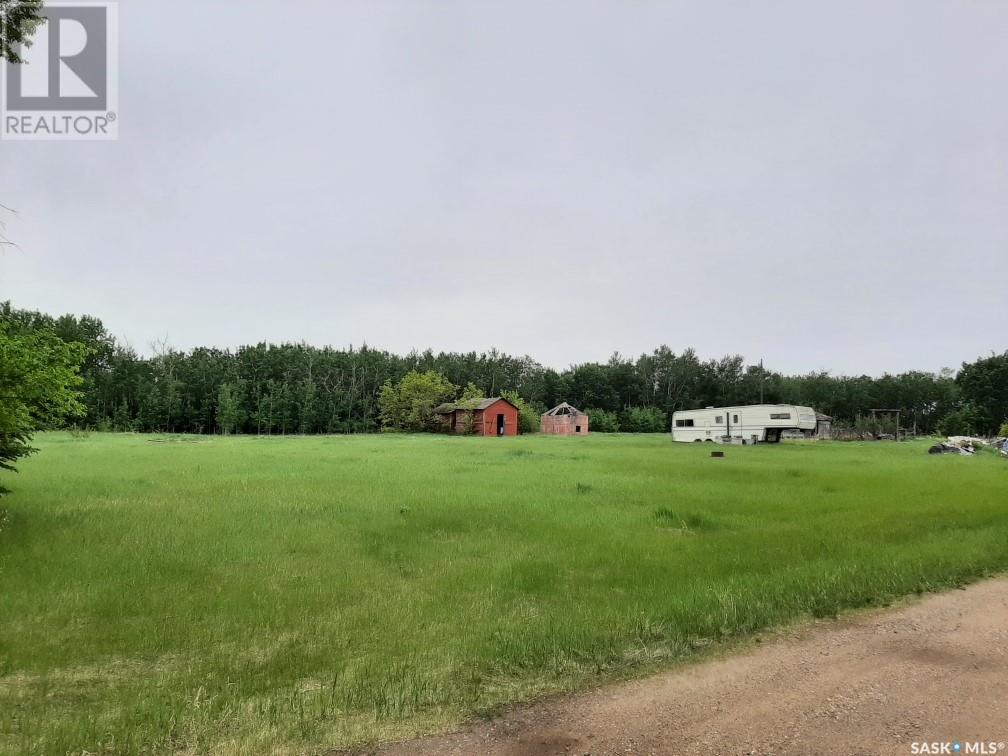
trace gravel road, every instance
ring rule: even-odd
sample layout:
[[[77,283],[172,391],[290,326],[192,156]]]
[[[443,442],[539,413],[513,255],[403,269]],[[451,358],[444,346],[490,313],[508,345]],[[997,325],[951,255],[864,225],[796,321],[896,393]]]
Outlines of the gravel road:
[[[493,720],[476,724],[460,732],[393,745],[375,752],[384,756],[426,754],[527,756],[627,754],[913,754],[913,743],[929,743],[928,749],[948,743],[951,754],[965,754],[976,741],[984,746],[973,753],[1005,753],[1008,736],[1008,579],[1001,578],[926,598],[898,608],[817,622],[777,635],[738,654],[634,681],[512,710]]]

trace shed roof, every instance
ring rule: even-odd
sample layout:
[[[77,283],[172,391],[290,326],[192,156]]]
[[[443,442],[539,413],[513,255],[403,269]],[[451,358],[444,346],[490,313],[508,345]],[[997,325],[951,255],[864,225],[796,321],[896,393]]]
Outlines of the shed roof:
[[[585,413],[574,407],[566,402],[562,402],[562,403],[553,408],[545,413],[544,416],[553,416],[576,415],[585,415]]]
[[[477,398],[444,403],[435,408],[435,414],[449,414],[457,410],[466,410],[470,411],[483,410],[491,406],[498,401],[503,401],[514,407],[518,407],[504,397],[489,397],[487,398]]]

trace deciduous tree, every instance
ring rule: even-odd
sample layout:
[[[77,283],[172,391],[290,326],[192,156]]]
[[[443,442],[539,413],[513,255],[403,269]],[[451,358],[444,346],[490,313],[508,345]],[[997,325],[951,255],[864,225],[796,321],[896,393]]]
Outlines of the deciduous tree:
[[[972,363],[964,363],[956,379],[964,402],[975,410],[978,427],[975,432],[993,434],[1008,417],[1008,351],[1002,354],[980,359]]]
[[[45,20],[42,0],[0,0],[0,58],[12,64],[20,64],[24,62],[15,49],[22,45],[26,47],[31,45],[31,39]]]
[[[85,412],[76,388],[82,383],[79,373],[80,366],[86,355],[86,349],[82,344],[64,342],[50,330],[37,330],[22,334],[11,333],[12,329],[0,319],[0,469],[13,471],[15,461],[36,451],[31,445],[32,436],[38,430],[61,423],[66,418],[79,416]]]
[[[246,418],[242,403],[242,387],[233,383],[224,383],[219,387],[217,403],[217,418],[218,424],[223,434],[227,435],[239,432]]]
[[[403,378],[398,385],[393,385],[390,380],[383,385],[379,399],[382,422],[385,427],[401,430],[416,431],[433,430],[435,422],[434,409],[441,403],[452,400],[457,388],[438,372],[430,370],[422,373],[412,369]]]

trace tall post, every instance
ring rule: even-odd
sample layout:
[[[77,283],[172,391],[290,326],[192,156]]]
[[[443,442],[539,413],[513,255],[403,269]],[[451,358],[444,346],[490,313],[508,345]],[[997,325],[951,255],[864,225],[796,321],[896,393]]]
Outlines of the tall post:
[[[764,402],[764,391],[765,375],[763,363],[763,359],[761,357],[760,364],[760,404],[762,405]]]

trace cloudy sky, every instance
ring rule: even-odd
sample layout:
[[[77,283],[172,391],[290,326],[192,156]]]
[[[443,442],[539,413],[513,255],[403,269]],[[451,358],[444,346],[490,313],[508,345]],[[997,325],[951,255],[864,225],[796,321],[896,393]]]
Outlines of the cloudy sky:
[[[938,368],[1008,348],[1008,8],[1004,0],[820,2],[476,2],[123,0],[120,5],[120,139],[109,143],[0,142],[0,201],[20,211],[6,231],[21,247],[0,253],[0,297],[23,307],[94,314],[141,351],[159,337],[180,348],[280,340],[454,350],[501,348],[556,367],[648,350],[661,343],[715,357],[732,352],[786,371],[878,372]]]

